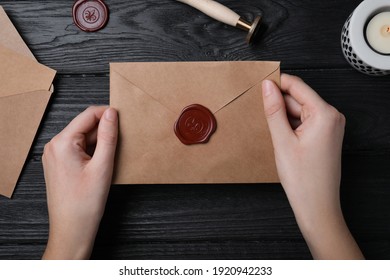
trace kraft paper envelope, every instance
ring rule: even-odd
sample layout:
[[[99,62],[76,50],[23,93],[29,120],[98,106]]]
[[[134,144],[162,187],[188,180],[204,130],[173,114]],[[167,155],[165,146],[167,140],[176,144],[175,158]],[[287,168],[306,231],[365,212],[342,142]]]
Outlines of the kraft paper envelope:
[[[38,63],[32,59],[8,49],[0,45],[0,154],[0,194],[10,198],[18,180],[38,128],[52,93],[50,89],[55,75],[55,71]]]
[[[43,73],[41,70],[43,66],[33,63],[32,72],[39,68],[39,72],[35,73],[38,82],[42,82],[44,86],[45,90],[33,92],[25,99],[24,94],[12,96],[14,92],[10,91],[11,96],[3,96],[5,91],[7,90],[5,86],[10,86],[10,82],[24,83],[23,71],[26,71],[26,68],[0,85],[0,160],[0,194],[11,197],[19,176],[21,172],[26,158],[47,104],[54,89],[52,84],[48,94],[46,83],[48,72],[45,67]],[[11,56],[1,60],[0,69],[2,73],[6,71],[6,64],[14,57],[18,54],[36,61],[35,58],[15,28],[2,7],[0,5],[0,44],[2,57],[8,53]],[[31,66],[32,61],[28,61],[26,65],[19,65],[20,68]],[[4,81],[7,77],[1,76],[0,81]],[[17,58],[15,62],[21,61],[25,62],[25,60]],[[30,107],[35,106],[27,110],[23,107]],[[54,73],[51,69],[50,76]],[[12,67],[8,70],[15,69]],[[13,49],[11,51],[6,49]]]
[[[22,39],[10,20],[7,15],[3,8],[0,5],[0,44],[7,48],[11,49],[16,52],[20,54],[31,58],[35,60],[34,56]]]
[[[0,45],[10,49],[22,55],[30,58],[36,60],[36,59],[30,50],[21,37],[9,18],[1,5],[0,8]],[[51,92],[54,92],[54,86],[52,85],[50,89]]]
[[[118,184],[174,184],[279,182],[275,165],[272,142],[263,110],[261,84],[264,79],[271,79],[279,84],[280,70],[279,62],[255,62],[183,62],[161,63],[111,63],[110,68],[110,102],[112,107],[118,110],[119,114],[120,129],[113,183]],[[217,123],[217,129],[207,144],[188,145],[181,144],[174,132],[174,124],[186,106],[199,103],[214,112]]]

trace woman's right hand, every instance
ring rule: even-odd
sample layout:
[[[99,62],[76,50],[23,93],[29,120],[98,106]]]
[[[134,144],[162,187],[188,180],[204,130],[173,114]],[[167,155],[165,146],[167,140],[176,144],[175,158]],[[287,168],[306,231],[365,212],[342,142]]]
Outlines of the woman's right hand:
[[[277,168],[281,182],[294,212],[298,224],[314,258],[319,259],[361,259],[363,256],[347,227],[342,214],[340,202],[341,157],[345,123],[345,117],[333,107],[327,103],[311,88],[298,77],[282,74],[281,79],[281,86],[284,96],[275,83],[267,80],[263,82],[263,99],[265,112],[273,143]]]

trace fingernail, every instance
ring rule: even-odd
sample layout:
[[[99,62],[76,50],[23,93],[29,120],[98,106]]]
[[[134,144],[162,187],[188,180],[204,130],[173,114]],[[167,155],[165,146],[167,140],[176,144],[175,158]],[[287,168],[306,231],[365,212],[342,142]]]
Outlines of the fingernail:
[[[274,85],[272,81],[268,80],[264,80],[262,84],[263,91],[263,95],[266,97],[271,95],[272,93],[273,95],[274,89]]]
[[[118,115],[117,116],[117,111],[112,108],[108,108],[105,112],[104,115],[105,119],[109,121],[113,122],[117,121]]]

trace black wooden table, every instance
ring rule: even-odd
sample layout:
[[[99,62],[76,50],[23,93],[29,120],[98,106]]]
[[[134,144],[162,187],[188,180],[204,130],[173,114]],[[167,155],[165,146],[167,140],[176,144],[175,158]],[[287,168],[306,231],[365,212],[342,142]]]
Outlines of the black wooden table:
[[[340,35],[343,23],[361,0],[257,0],[219,0],[250,20],[261,13],[268,28],[260,41],[250,47],[245,44],[243,32],[215,21],[187,6],[172,0],[128,0],[106,1],[110,10],[110,20],[105,29],[96,33],[83,33],[72,23],[72,1],[0,1],[24,39],[40,62],[59,71],[54,84],[56,89],[32,148],[12,200],[0,196],[0,259],[39,259],[47,241],[48,227],[45,187],[41,159],[44,144],[65,127],[69,121],[91,104],[109,104],[109,62],[140,61],[216,61],[239,60],[282,60],[282,71],[300,76],[347,117],[347,124],[343,158],[342,205],[347,222],[367,258],[390,260],[390,77],[374,78],[358,73],[347,64],[340,49]],[[100,259],[310,259],[311,255],[301,235],[282,187],[277,184],[217,185],[113,186],[109,198],[92,257]]]

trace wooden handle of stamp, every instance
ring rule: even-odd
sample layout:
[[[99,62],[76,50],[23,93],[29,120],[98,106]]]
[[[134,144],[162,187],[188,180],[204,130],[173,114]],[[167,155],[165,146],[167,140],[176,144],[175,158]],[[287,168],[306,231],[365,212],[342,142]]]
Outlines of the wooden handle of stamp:
[[[212,0],[176,0],[189,5],[195,8],[209,16],[219,21],[232,26],[236,26],[240,18],[240,16],[232,10],[221,4]]]

